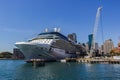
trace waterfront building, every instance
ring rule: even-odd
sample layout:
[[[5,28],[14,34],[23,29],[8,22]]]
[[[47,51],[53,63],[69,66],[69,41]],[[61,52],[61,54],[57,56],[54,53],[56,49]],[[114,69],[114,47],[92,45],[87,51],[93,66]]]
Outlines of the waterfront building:
[[[25,58],[23,54],[20,50],[21,49],[15,48],[13,50],[13,58],[16,59],[24,59]]]
[[[120,56],[120,41],[118,44],[118,47],[113,48],[111,51],[111,55],[114,56]]]
[[[104,45],[101,45],[100,50],[100,54],[103,55],[104,53]]]
[[[104,44],[104,53],[106,54],[110,53],[110,52],[114,47],[114,45],[112,39],[109,39],[105,41]]]
[[[88,51],[89,50],[89,46],[87,41],[86,46],[86,51]]]
[[[99,46],[98,43],[95,43],[95,50],[99,50]]]
[[[101,45],[101,49],[100,47],[101,52],[104,52],[104,45]]]
[[[100,51],[98,43],[95,43],[95,56],[99,56],[100,55]]]
[[[76,43],[77,43],[77,38],[76,33],[71,33],[73,34],[68,34],[68,39]]]

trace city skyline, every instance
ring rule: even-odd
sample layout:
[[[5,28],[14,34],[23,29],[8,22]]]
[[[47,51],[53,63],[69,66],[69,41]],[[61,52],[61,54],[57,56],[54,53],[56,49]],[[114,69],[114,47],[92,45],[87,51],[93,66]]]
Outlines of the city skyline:
[[[68,0],[34,0],[36,1],[30,0],[19,0],[21,1],[15,0],[10,0],[12,1],[6,0],[0,0],[0,34],[1,38],[0,43],[0,52],[5,51],[12,51],[13,48],[15,48],[14,43],[17,42],[22,41],[26,41],[36,36],[40,33],[44,31],[45,28],[47,28],[51,29],[55,27],[57,27],[61,29],[61,33],[65,34],[67,37],[67,34],[76,33],[77,37],[77,41],[81,43],[86,43],[88,40],[88,35],[92,33],[94,25],[96,13],[100,3],[99,4],[99,0],[74,0],[76,1],[71,0],[67,1]],[[114,43],[114,44],[116,47],[119,39],[119,29],[120,23],[119,25],[120,17],[120,9],[119,11],[120,5],[119,6],[120,1],[118,0],[115,1],[111,0],[107,1],[103,0],[101,0],[101,5],[103,6],[102,15],[102,23],[104,35],[104,41],[108,39],[112,39]],[[101,33],[101,29],[99,26],[96,38],[96,42],[100,43],[98,44],[103,44]]]

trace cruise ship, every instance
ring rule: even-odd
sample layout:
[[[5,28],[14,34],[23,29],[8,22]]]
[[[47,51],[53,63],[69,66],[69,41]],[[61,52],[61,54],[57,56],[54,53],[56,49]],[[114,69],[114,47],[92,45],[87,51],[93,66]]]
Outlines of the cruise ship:
[[[16,42],[15,45],[17,47],[21,50],[24,55],[26,59],[26,60],[35,59],[53,60],[59,60],[65,58],[76,57],[76,51],[79,51],[77,47],[76,48],[76,43],[70,40],[65,36],[58,31],[60,30],[55,29],[54,31],[50,31],[46,30],[45,32],[38,34],[38,36],[32,39],[27,41],[28,42]]]

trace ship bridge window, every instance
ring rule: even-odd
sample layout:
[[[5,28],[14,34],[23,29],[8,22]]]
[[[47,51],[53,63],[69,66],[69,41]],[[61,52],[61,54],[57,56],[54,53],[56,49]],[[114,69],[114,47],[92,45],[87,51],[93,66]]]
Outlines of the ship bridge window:
[[[44,39],[57,39],[61,38],[67,41],[70,41],[67,39],[68,38],[63,35],[57,32],[49,32],[47,33],[41,33],[38,35],[39,36],[31,40]]]

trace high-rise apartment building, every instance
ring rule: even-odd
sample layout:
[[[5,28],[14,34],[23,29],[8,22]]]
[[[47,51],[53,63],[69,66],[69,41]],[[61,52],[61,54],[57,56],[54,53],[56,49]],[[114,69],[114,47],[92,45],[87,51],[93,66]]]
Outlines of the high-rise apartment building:
[[[112,39],[109,39],[105,41],[104,44],[104,51],[105,55],[106,53],[110,53],[110,52],[114,47],[114,45]]]

